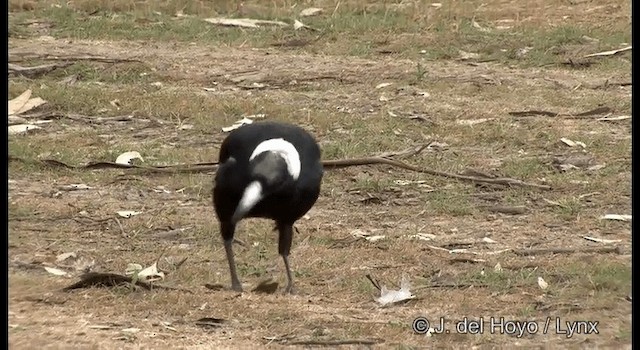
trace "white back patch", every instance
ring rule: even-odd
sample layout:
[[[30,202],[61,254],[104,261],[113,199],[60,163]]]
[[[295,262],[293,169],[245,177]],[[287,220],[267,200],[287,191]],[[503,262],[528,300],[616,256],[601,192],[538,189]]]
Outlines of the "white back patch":
[[[280,137],[276,139],[270,139],[262,142],[256,147],[251,156],[250,161],[258,155],[266,151],[270,151],[278,154],[285,160],[289,174],[293,177],[294,180],[297,180],[300,174],[301,168],[301,164],[299,154],[295,147],[289,142]]]

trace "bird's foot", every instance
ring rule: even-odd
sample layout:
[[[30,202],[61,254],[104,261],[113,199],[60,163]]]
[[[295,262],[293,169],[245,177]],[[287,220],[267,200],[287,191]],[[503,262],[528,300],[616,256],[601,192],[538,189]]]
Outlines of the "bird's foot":
[[[239,283],[232,283],[231,289],[236,292],[242,293],[243,291],[242,285],[238,282]]]
[[[292,284],[288,284],[285,288],[283,294],[288,295],[295,295],[297,294],[296,290],[293,286]]]

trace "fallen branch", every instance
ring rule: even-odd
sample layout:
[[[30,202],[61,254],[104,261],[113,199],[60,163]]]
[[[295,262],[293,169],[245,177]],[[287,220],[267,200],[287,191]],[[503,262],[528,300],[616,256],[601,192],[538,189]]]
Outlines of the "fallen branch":
[[[69,286],[63,288],[62,291],[67,292],[76,289],[94,287],[112,287],[125,284],[129,284],[140,287],[146,290],[159,289],[184,291],[193,294],[193,291],[187,289],[157,284],[153,284],[137,280],[134,282],[131,277],[113,273],[88,272],[80,276],[81,280]]]
[[[378,157],[369,157],[367,158],[360,158],[336,160],[325,160],[321,163],[327,169],[343,168],[353,166],[382,164],[396,167],[411,171],[476,183],[483,183],[506,186],[527,187],[545,190],[550,190],[551,186],[530,183],[515,179],[509,178],[490,178],[460,175],[428,169],[419,168],[399,161]],[[136,169],[142,172],[157,173],[198,173],[216,171],[218,166],[217,162],[211,163],[182,164],[162,166],[148,166],[120,164],[112,162],[94,162],[83,165],[70,165],[57,160],[50,159],[40,160],[28,160],[9,155],[9,161],[15,161],[41,163],[50,166],[62,167],[72,169],[105,169],[109,168],[126,169],[131,168]]]
[[[137,169],[142,172],[157,173],[168,173],[172,174],[179,173],[198,173],[218,170],[217,169],[217,163],[199,163],[188,165],[184,165],[180,164],[176,165],[158,166],[147,166],[120,164],[113,162],[93,162],[83,165],[70,165],[60,161],[51,159],[37,160],[26,160],[19,157],[9,156],[9,161],[19,161],[25,163],[40,163],[46,166],[61,167],[71,169],[85,169],[89,170],[106,169]]]
[[[622,251],[620,247],[598,247],[596,248],[551,248],[529,249],[514,249],[513,252],[514,254],[522,256],[540,255],[547,254],[563,254],[586,253],[591,253],[602,254],[611,253],[622,254]]]
[[[576,118],[587,117],[605,114],[613,112],[611,108],[604,106],[606,107],[600,107],[584,112],[575,114],[561,113],[549,111],[539,110],[518,111],[514,112],[509,112],[508,114],[515,117],[522,117],[535,116],[539,115],[551,117],[557,117]]]
[[[9,76],[13,76],[20,75],[30,78],[34,78],[51,72],[59,68],[66,68],[74,63],[68,62],[58,64],[49,64],[30,67],[23,67],[16,64],[8,63],[8,70]]]
[[[341,340],[310,340],[288,341],[282,344],[287,345],[306,345],[327,346],[350,345],[374,345],[385,341],[381,339],[343,339]]]
[[[141,63],[142,61],[137,59],[123,58],[112,58],[100,56],[92,56],[88,55],[76,56],[57,56],[49,54],[42,55],[25,53],[26,54],[17,54],[13,53],[13,55],[22,55],[18,58],[14,57],[9,57],[9,62],[20,62],[30,60],[58,61],[92,61],[104,63],[113,63],[136,62]]]
[[[323,161],[323,166],[328,169],[335,168],[341,168],[351,166],[363,165],[384,164],[389,165],[416,172],[425,173],[431,175],[450,178],[477,183],[486,183],[507,186],[528,187],[546,190],[550,190],[551,186],[529,183],[517,179],[507,178],[489,178],[460,175],[415,167],[399,161],[376,157],[369,158],[360,158],[340,160],[327,160]]]
[[[65,118],[78,122],[84,122],[92,124],[101,124],[113,122],[127,122],[131,121],[148,122],[153,122],[149,119],[137,118],[132,115],[125,115],[106,117],[89,116],[77,114],[64,114],[57,112],[44,111],[44,112],[25,114],[21,114],[20,117],[27,119],[53,120],[57,120]]]

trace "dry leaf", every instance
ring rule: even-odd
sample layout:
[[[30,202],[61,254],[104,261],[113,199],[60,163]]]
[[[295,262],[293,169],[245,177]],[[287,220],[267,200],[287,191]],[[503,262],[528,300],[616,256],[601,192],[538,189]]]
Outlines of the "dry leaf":
[[[306,17],[318,15],[322,13],[324,9],[320,8],[316,8],[312,7],[311,8],[307,8],[300,11],[299,15],[302,17]]]
[[[493,244],[497,243],[496,241],[488,237],[485,237],[481,240],[486,243]]]
[[[632,220],[632,215],[620,214],[607,214],[603,216],[599,219],[608,220],[628,221],[630,221]]]
[[[546,290],[548,288],[548,284],[542,277],[538,277],[537,281],[538,285],[542,290]]]
[[[140,331],[140,329],[138,328],[126,328],[121,330],[122,332],[131,333],[136,333]]]
[[[34,98],[31,98],[23,107],[18,110],[15,114],[21,114],[47,103],[46,101],[38,97]]]
[[[356,238],[361,238],[371,242],[375,242],[383,239],[387,236],[383,235],[372,235],[372,233],[363,231],[364,230],[356,229],[352,231],[351,232],[351,236],[352,235]]]
[[[129,263],[127,266],[126,270],[125,268],[125,274],[127,275],[131,275],[143,270],[143,269],[142,265],[135,263]]]
[[[600,170],[606,167],[606,164],[595,164],[597,165],[590,166],[586,169],[589,171],[595,171]]]
[[[459,120],[455,121],[460,125],[466,125],[470,126],[486,122],[492,120],[491,118],[480,118],[478,119]]]
[[[419,186],[418,187],[432,188],[431,186],[427,185],[427,181],[425,180],[394,180],[394,184],[401,186],[414,185],[414,184]]]
[[[12,115],[17,114],[18,111],[23,108],[30,98],[32,91],[29,89],[25,91],[22,94],[8,102],[8,115]]]
[[[140,159],[141,161],[145,161],[144,160],[139,152],[135,151],[129,151],[131,152],[126,152],[118,156],[115,162],[118,164],[128,165],[132,165],[132,160],[135,159]]]
[[[70,258],[76,259],[77,257],[76,253],[74,252],[71,252],[67,253],[59,254],[56,258],[56,262],[62,262]]]
[[[24,118],[17,116],[13,115],[9,115],[8,118],[8,124],[10,125],[23,124],[27,124],[27,120]]]
[[[419,233],[417,234],[407,236],[411,239],[416,239],[420,240],[429,241],[435,239],[437,236],[433,234]]]
[[[590,154],[578,152],[574,152],[567,155],[554,156],[552,160],[552,164],[562,170],[566,170],[580,168],[586,168],[595,164],[595,160]]]
[[[41,105],[46,103],[46,101],[38,97],[34,98],[30,98],[32,92],[31,89],[27,90],[17,97],[13,99],[8,101],[8,115],[16,115],[24,113]]]
[[[126,210],[122,211],[118,211],[117,214],[122,217],[126,218],[130,218],[137,215],[141,214],[141,212]]]
[[[449,145],[447,143],[435,141],[431,143],[430,143],[427,148],[429,150],[433,150],[440,151],[448,149]]]
[[[503,269],[500,263],[498,262],[494,267],[494,272],[498,272],[498,273],[503,271]]]
[[[293,23],[294,30],[297,30],[304,27],[306,26],[301,22],[297,20],[294,20],[294,25]]]
[[[238,27],[251,28],[258,28],[262,25],[273,25],[285,27],[290,26],[287,23],[279,21],[262,20],[245,18],[208,18],[203,20],[205,21],[217,25]]]
[[[242,118],[242,119],[236,122],[232,125],[228,127],[223,127],[222,130],[224,132],[229,132],[238,128],[244,125],[253,123],[253,120],[249,118],[245,117]]]
[[[145,281],[146,282],[150,282],[164,279],[165,276],[163,272],[159,271],[158,270],[157,265],[157,261],[150,266],[142,270],[137,273],[137,277],[141,280]]]
[[[46,266],[43,268],[48,272],[54,275],[59,276],[66,276],[67,274],[67,272],[60,269],[59,269]]]
[[[459,52],[460,58],[458,59],[463,60],[476,59],[480,57],[480,55],[476,53],[474,53],[466,52],[462,50],[458,50]]]
[[[95,329],[106,330],[111,329],[114,327],[111,325],[92,325],[87,327],[91,329]]]
[[[23,134],[37,129],[42,129],[39,126],[31,124],[20,124],[16,125],[10,125],[8,128],[8,134],[11,135]]]
[[[487,28],[482,27],[481,25],[474,20],[472,20],[472,26],[482,32],[490,32],[491,30]]]
[[[94,268],[95,264],[95,260],[93,259],[90,260],[86,258],[81,257],[74,262],[73,266],[76,271],[80,271],[85,273],[89,272]]]
[[[565,144],[570,147],[581,146],[582,148],[586,148],[586,144],[580,141],[574,141],[567,138],[563,138],[559,139]]]
[[[375,89],[380,89],[391,85],[394,83],[384,82],[386,83],[381,83],[376,86]]]
[[[59,186],[58,189],[66,191],[86,190],[94,188],[84,184],[69,184],[71,185],[67,185]]]
[[[530,52],[533,48],[534,47],[527,46],[517,50],[515,55],[516,55],[517,58],[521,58],[523,57]]]
[[[581,236],[585,239],[593,242],[604,243],[604,244],[615,243],[621,242],[623,240],[618,239],[614,240],[597,238],[593,237],[585,236]]]

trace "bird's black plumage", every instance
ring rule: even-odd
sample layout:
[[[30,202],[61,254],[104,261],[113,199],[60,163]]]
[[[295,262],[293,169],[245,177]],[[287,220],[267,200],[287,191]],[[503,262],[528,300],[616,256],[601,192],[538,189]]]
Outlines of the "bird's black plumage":
[[[219,156],[219,168],[216,174],[213,192],[213,203],[220,225],[221,234],[224,241],[232,280],[232,288],[238,291],[242,290],[236,271],[231,245],[237,222],[245,217],[260,217],[274,220],[279,232],[279,253],[283,256],[288,279],[287,291],[292,291],[293,285],[288,260],[293,231],[293,224],[310,210],[318,198],[323,174],[320,149],[314,138],[305,130],[295,125],[277,122],[256,122],[239,128],[231,132],[222,143]],[[293,152],[279,152],[268,147],[264,152],[256,151],[259,146],[264,148],[262,143],[269,140],[277,146],[282,146],[287,149],[296,148]],[[261,194],[256,202],[249,201],[257,193]]]

